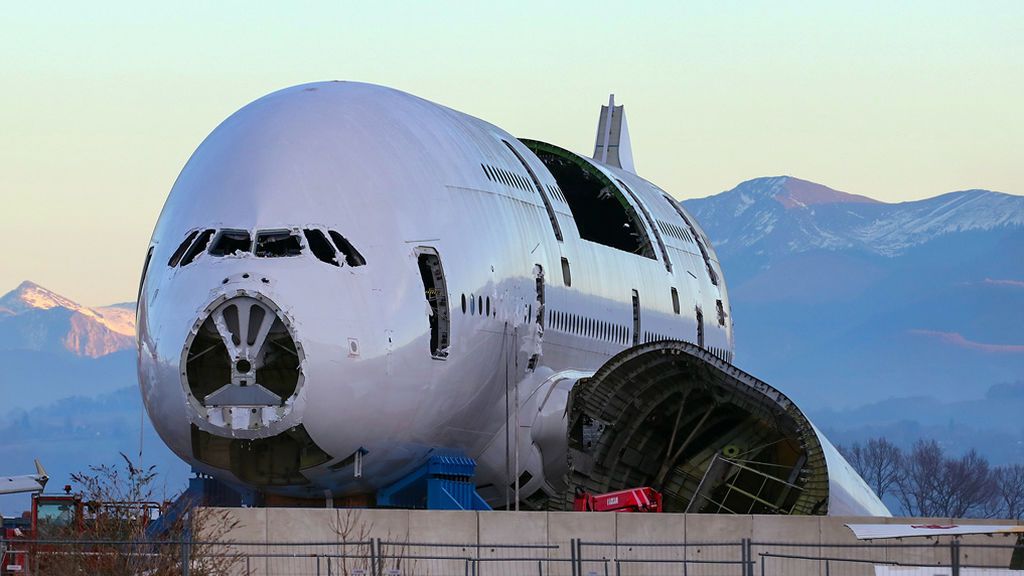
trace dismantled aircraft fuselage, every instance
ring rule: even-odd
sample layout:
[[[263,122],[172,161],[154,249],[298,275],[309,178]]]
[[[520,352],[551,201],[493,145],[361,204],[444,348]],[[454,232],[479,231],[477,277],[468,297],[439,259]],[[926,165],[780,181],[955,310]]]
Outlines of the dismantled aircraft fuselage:
[[[668,193],[634,174],[622,108],[611,105],[603,110],[594,160],[544,142],[518,139],[494,125],[402,92],[368,84],[331,81],[288,88],[259,99],[230,116],[199,146],[175,182],[152,237],[140,287],[138,322],[140,386],[149,415],[167,445],[195,468],[228,482],[305,498],[376,493],[437,454],[459,454],[476,459],[478,493],[494,505],[502,505],[514,484],[527,508],[565,509],[575,488],[606,491],[647,484],[664,492],[668,511],[885,515],[889,513],[825,438],[782,393],[732,366],[733,334],[726,284],[713,247],[695,220]]]

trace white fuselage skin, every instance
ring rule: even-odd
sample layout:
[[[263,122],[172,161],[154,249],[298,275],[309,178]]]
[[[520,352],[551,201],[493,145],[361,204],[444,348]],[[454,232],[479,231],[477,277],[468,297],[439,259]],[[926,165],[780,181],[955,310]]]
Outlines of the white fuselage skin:
[[[564,197],[546,190],[564,239],[557,241],[542,198],[526,169],[502,140],[514,146],[546,189],[558,185],[539,158],[517,139],[494,125],[396,90],[361,83],[329,82],[287,88],[255,101],[225,120],[197,149],[174,184],[155,229],[139,302],[138,331],[140,387],[151,419],[167,446],[197,469],[231,483],[239,480],[230,472],[195,460],[190,439],[191,426],[221,436],[264,438],[302,423],[312,440],[332,459],[302,472],[310,484],[270,489],[287,495],[312,497],[374,492],[411,471],[433,453],[461,454],[480,460],[478,483],[505,483],[506,390],[516,389],[522,406],[535,394],[548,394],[535,374],[591,372],[634,342],[633,291],[640,297],[640,342],[668,338],[697,342],[697,308],[703,310],[703,346],[730,361],[734,341],[728,297],[716,255],[691,216],[687,224],[658,187],[624,170],[591,162],[606,176],[625,183],[658,231],[644,227],[656,254],[654,260],[582,239]],[[261,295],[278,305],[303,353],[301,385],[281,418],[262,427],[230,429],[201,415],[189,401],[182,353],[191,332],[214,301],[240,293]],[[191,231],[199,229],[302,229],[310,226],[340,231],[365,258],[366,266],[330,266],[315,258],[306,246],[298,257],[258,258],[251,253],[217,257],[204,252],[186,266],[168,267],[172,253]],[[444,360],[431,356],[429,310],[416,258],[419,249],[434,248],[442,262],[450,310],[450,345]],[[524,189],[490,179],[482,165],[500,168],[531,184]],[[331,471],[330,466],[360,449],[366,450],[360,479],[350,467]],[[544,277],[544,328],[538,338],[536,276],[541,269]],[[552,480],[535,469],[525,494]],[[719,279],[713,284],[697,241],[705,243],[708,259]],[[514,475],[537,464],[536,457],[523,456]],[[571,287],[563,279],[563,258],[570,264]],[[560,405],[543,408],[550,413],[564,411],[564,393]],[[695,240],[678,231],[695,229],[702,238]],[[540,354],[535,373],[528,368],[533,354]],[[483,457],[489,447],[503,459]],[[720,299],[725,313],[723,322],[716,310]],[[672,288],[678,293],[678,312],[673,305]],[[533,398],[533,411],[546,403]]]

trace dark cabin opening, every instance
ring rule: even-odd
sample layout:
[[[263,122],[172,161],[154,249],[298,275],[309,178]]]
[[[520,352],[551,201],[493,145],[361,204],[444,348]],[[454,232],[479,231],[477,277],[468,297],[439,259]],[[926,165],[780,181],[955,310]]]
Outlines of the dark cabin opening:
[[[136,306],[141,299],[141,295],[148,272],[148,270],[152,257],[154,250],[154,246],[150,246],[150,248],[148,249],[139,283],[138,293],[136,302]]]
[[[430,328],[430,347],[432,356],[436,359],[447,359],[450,336],[450,328],[449,309],[446,284],[439,256],[433,248],[418,248],[418,266],[423,284],[425,296],[430,308],[429,324]],[[484,313],[481,305],[480,312]]]
[[[248,253],[251,249],[251,238],[250,233],[246,230],[229,230],[221,230],[210,247],[209,254],[216,256],[224,256],[236,253]]]
[[[258,257],[286,257],[297,256],[301,254],[302,246],[298,234],[294,232],[286,230],[277,230],[275,231],[261,231],[257,233],[256,240],[255,255]]]
[[[324,262],[335,266],[339,266],[337,255],[334,248],[327,239],[323,232],[318,229],[305,229],[303,231],[310,249],[316,258]]]
[[[697,333],[697,345],[702,348],[704,348],[704,328],[703,313],[701,308],[698,305],[695,310],[696,315]]]
[[[632,301],[633,323],[633,335],[632,344],[636,347],[640,342],[641,320],[640,315],[640,298],[637,290],[632,290]]]
[[[366,265],[366,260],[352,244],[344,237],[339,233],[330,229],[329,234],[337,247],[338,251],[345,257],[345,264],[354,267]]]
[[[186,251],[200,231],[198,230],[194,230],[187,235],[187,236],[174,252],[168,262],[168,266],[173,267],[177,266]]]
[[[622,191],[598,169],[576,154],[552,145],[532,140],[522,140],[536,154],[552,174],[565,197],[583,239],[652,259],[656,258],[650,239],[641,219]]]
[[[215,231],[216,230],[208,229],[202,232],[191,246],[179,263],[183,267],[189,264],[200,254],[205,250],[209,242]]]

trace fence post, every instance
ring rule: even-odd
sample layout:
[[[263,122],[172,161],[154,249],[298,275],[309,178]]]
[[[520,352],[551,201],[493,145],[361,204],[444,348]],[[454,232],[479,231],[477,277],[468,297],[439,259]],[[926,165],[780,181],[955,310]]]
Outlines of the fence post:
[[[577,538],[570,538],[570,545],[571,559],[570,557],[571,572],[572,576],[579,576],[577,568],[576,540]]]
[[[181,548],[181,576],[189,576],[190,572],[190,563],[189,559],[190,553],[188,540],[183,540]]]
[[[371,571],[374,576],[381,576],[382,572],[382,563],[380,560],[380,538],[375,538],[370,541],[371,547]]]
[[[951,542],[950,546],[951,568],[952,576],[960,576],[960,544],[959,540],[954,538]]]
[[[742,573],[746,576],[753,576],[753,567],[751,539],[747,538],[743,538],[741,543],[742,551],[742,567],[743,565]]]

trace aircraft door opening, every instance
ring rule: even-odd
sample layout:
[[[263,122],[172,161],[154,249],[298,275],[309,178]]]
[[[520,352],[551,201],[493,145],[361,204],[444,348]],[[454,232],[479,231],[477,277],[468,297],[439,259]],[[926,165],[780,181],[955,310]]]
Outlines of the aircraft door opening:
[[[424,287],[425,297],[430,307],[429,323],[431,333],[430,344],[431,353],[434,359],[447,359],[450,340],[450,313],[446,283],[440,259],[436,250],[428,247],[421,247],[416,249],[419,270]]]
[[[640,342],[641,321],[640,318],[640,302],[639,295],[637,290],[632,290],[632,300],[633,322],[633,334],[632,345],[636,347]]]
[[[704,348],[704,328],[703,313],[701,308],[698,305],[695,309],[697,329],[697,344],[699,348]]]
[[[536,312],[533,320],[536,325],[537,337],[538,343],[542,341],[545,327],[545,279],[543,266],[536,264],[534,268],[537,305]],[[540,355],[536,350],[530,357],[528,363],[528,370],[533,371],[538,364]]]

